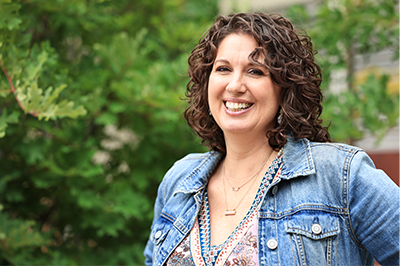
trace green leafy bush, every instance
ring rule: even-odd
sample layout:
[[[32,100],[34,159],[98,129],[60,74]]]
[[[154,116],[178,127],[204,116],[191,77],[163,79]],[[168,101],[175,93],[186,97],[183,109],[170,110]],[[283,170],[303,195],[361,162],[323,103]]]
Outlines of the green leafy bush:
[[[215,2],[170,0],[146,1],[111,1],[97,0],[89,1],[18,0],[12,1],[0,1],[0,59],[2,70],[0,78],[0,221],[0,264],[28,265],[135,265],[143,263],[143,250],[149,234],[156,189],[166,170],[179,158],[190,152],[204,150],[189,129],[182,116],[184,106],[181,102],[187,81],[187,57],[194,43],[209,26],[217,12]]]
[[[154,0],[150,1],[110,0],[0,0],[0,147],[0,265],[137,265],[143,262],[142,252],[149,233],[157,187],[166,170],[179,158],[190,152],[204,151],[182,117],[184,92],[187,81],[187,57],[203,32],[208,29],[217,13],[217,0]],[[398,102],[384,90],[388,80],[383,77],[371,77],[365,84],[340,97],[327,96],[325,107],[327,118],[340,123],[340,128],[332,124],[332,135],[339,139],[354,139],[361,134],[354,125],[361,117],[365,117],[365,127],[381,134],[397,120]],[[328,54],[338,55],[335,46],[313,36],[315,43],[320,43]],[[332,13],[322,10],[318,21],[337,23],[333,18],[322,20],[325,15],[343,16],[337,10]],[[335,108],[344,98],[351,109],[338,112]],[[391,37],[384,42],[379,40],[379,48],[390,46],[395,38]],[[325,76],[329,77],[331,67],[323,62]],[[374,120],[380,111],[385,116],[385,120]],[[389,20],[394,15],[389,7],[386,16]],[[374,109],[367,108],[366,103],[374,103]],[[305,18],[304,26],[311,22]],[[332,36],[341,37],[330,30]],[[307,14],[304,10],[295,14]],[[339,64],[346,65],[341,58]]]

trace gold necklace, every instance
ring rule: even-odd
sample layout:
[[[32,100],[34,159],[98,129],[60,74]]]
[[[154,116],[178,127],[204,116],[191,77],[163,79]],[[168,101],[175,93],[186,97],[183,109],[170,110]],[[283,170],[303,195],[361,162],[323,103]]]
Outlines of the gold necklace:
[[[243,184],[237,187],[232,186],[230,182],[225,173],[225,163],[223,166],[223,173],[224,177],[228,182],[229,186],[231,187],[232,191],[237,192],[239,191],[239,189],[247,184],[256,177],[259,173],[260,172],[257,172],[249,179]],[[264,162],[263,167],[265,164]]]
[[[223,183],[224,189],[225,209],[225,216],[232,216],[236,214],[236,210],[237,208],[243,200],[244,198],[248,193],[253,184],[256,179],[255,177],[258,176],[261,171],[264,167],[273,152],[273,149],[266,159],[259,170],[257,172],[251,179],[237,189],[238,190],[239,189],[246,184],[251,180],[253,180],[253,181],[249,187],[240,200],[233,209],[229,210],[227,204],[227,200],[225,182],[226,175],[225,174],[225,163],[223,166]],[[233,186],[232,189],[233,191]]]

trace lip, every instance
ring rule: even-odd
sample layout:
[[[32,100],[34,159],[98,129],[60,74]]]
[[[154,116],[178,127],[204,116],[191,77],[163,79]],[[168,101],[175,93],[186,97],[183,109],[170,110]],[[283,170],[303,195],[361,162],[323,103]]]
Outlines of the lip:
[[[254,103],[243,99],[231,98],[225,98],[224,97],[223,102],[229,102],[227,101],[231,102],[238,103],[245,103],[250,104]]]
[[[237,116],[242,115],[248,112],[254,107],[254,103],[246,100],[233,98],[227,98],[223,99],[223,106],[226,113],[231,116]],[[237,103],[241,103],[251,104],[253,105],[248,108],[240,111],[232,111],[228,110],[225,104],[226,101]]]

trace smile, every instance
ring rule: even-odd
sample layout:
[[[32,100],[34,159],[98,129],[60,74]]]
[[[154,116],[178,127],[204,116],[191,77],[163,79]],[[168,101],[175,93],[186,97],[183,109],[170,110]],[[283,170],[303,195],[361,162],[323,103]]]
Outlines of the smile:
[[[234,112],[242,111],[243,110],[247,109],[253,105],[252,103],[240,103],[228,102],[229,101],[225,102],[225,107],[226,105],[227,110]]]

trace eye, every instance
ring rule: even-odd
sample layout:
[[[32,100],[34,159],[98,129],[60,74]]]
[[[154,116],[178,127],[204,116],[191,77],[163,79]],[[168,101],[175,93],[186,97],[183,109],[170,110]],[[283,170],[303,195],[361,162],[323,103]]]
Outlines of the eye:
[[[220,66],[216,68],[216,72],[226,72],[231,70],[227,67],[223,66]]]
[[[253,75],[260,76],[264,76],[265,74],[262,70],[258,69],[250,69],[248,72]]]

